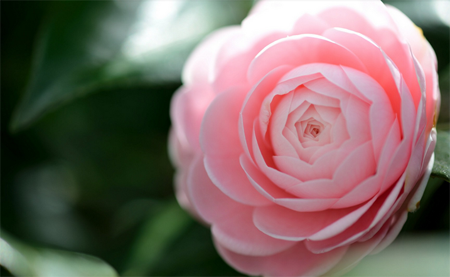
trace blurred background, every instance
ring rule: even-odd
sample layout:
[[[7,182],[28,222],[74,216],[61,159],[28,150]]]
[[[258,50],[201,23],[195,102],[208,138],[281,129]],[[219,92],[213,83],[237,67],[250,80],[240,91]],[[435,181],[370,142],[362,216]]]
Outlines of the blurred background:
[[[181,69],[190,52],[203,37],[219,27],[241,23],[254,1],[168,1],[118,1],[1,1],[1,229],[0,252],[1,275],[52,276],[235,276],[241,275],[223,262],[214,249],[209,229],[191,219],[175,202],[173,187],[173,169],[167,155],[167,136],[170,126],[169,109],[171,96],[180,85]],[[441,115],[438,122],[440,167],[430,180],[419,210],[410,216],[400,236],[393,245],[378,255],[369,257],[347,276],[449,276],[449,183],[437,177],[449,176],[449,47],[450,1],[385,1],[403,10],[420,28],[437,53],[442,97]]]

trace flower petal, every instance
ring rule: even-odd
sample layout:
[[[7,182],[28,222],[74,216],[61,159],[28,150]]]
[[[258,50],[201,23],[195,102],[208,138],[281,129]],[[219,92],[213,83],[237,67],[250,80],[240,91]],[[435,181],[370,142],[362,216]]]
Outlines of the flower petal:
[[[212,228],[212,233],[215,240],[228,249],[232,251],[243,255],[264,256],[273,255],[289,248],[295,244],[295,242],[276,239],[266,235],[257,229],[252,222],[253,207],[243,207],[230,216],[229,216],[215,223]]]

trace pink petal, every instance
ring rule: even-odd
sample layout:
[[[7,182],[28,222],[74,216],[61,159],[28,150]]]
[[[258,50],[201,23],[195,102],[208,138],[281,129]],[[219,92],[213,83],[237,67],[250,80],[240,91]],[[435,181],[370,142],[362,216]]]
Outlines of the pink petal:
[[[238,135],[238,121],[240,106],[245,96],[241,88],[234,88],[217,96],[206,112],[204,120],[202,124],[202,130],[200,136],[201,145],[205,154],[205,167],[213,183],[227,195],[233,199],[244,204],[255,205],[265,205],[271,203],[253,188],[239,164],[239,155],[243,152]],[[229,172],[235,172],[231,175]]]
[[[385,141],[388,131],[394,120],[394,113],[392,109],[388,98],[385,92],[380,86],[380,85],[367,75],[358,71],[346,68],[345,71],[348,75],[350,80],[361,93],[362,93],[373,103],[370,107],[370,129],[374,148],[374,152],[377,162],[381,153],[381,149]]]
[[[267,45],[285,36],[285,33],[267,31],[265,34],[256,34],[242,31],[237,33],[223,45],[217,55],[215,62],[215,67],[212,75],[214,92],[219,93],[229,88],[230,84],[237,85],[247,85],[246,72],[251,62],[258,53]]]
[[[360,204],[368,200],[373,197],[379,192],[383,176],[381,174],[377,174],[374,176],[372,176],[364,180],[345,195],[338,200],[331,208],[336,209],[345,208]]]
[[[392,213],[392,207],[396,206],[394,204],[398,198],[403,187],[406,174],[403,174],[398,181],[393,187],[386,200],[379,209],[375,218],[371,224],[370,228],[371,228],[381,221],[384,216],[389,213],[390,209]]]
[[[324,63],[348,66],[362,71],[366,71],[359,59],[351,52],[345,48],[323,37],[315,35],[297,35],[278,40],[264,48],[253,60],[250,65],[247,75],[250,83],[255,84],[272,69],[282,65],[298,66],[310,63]]]
[[[350,191],[360,183],[369,177],[375,174],[377,165],[376,165],[373,153],[372,144],[371,142],[367,142],[353,151],[339,166],[333,176],[333,179],[338,186],[344,191]]]
[[[246,208],[246,206],[242,205],[228,197],[213,184],[207,174],[203,162],[203,155],[198,155],[194,160],[189,172],[189,176],[185,176],[187,180],[188,194],[195,209],[202,219],[211,224],[219,221],[226,217],[233,216],[239,210]]]
[[[253,217],[256,227],[263,232],[272,237],[286,240],[299,241],[307,239],[342,218],[359,209],[360,206],[353,207],[345,209],[320,211],[314,212],[297,212],[280,206],[272,205],[273,206],[259,207],[255,208],[254,217]]]
[[[315,105],[319,105],[329,107],[339,108],[339,100],[331,96],[331,97],[316,93],[302,86],[295,89],[294,98],[293,98],[291,107],[290,112],[292,111],[299,106],[305,101],[307,101],[312,104]]]
[[[434,152],[431,157],[430,161],[426,169],[425,173],[420,180],[416,190],[412,196],[411,199],[408,204],[408,208],[407,208],[409,212],[413,212],[417,210],[420,205],[420,200],[422,197],[429,179],[434,162]]]
[[[342,208],[352,206],[366,201],[376,194],[381,188],[381,186],[388,168],[389,162],[393,154],[400,143],[400,135],[399,126],[397,120],[395,120],[391,127],[385,144],[383,147],[379,162],[378,163],[377,171],[375,175],[370,177],[365,180],[344,196],[332,207],[335,208]]]
[[[279,205],[290,209],[295,211],[302,212],[313,212],[326,210],[333,206],[338,200],[337,198],[323,199],[319,198],[315,199],[290,198],[289,198],[282,198],[276,199],[273,202]]]
[[[289,93],[283,97],[277,107],[273,113],[270,124],[271,128],[270,132],[271,136],[272,147],[276,155],[283,155],[298,158],[297,152],[294,147],[282,134],[285,125],[288,117],[288,113],[291,105],[294,94],[293,93]]]
[[[340,99],[345,99],[348,93],[368,103],[371,103],[352,83],[348,78],[341,66],[339,66],[330,64],[315,63],[299,66],[292,70],[283,77],[280,82],[286,82],[290,80],[294,80],[299,77],[306,75],[314,75],[319,74],[324,77],[324,79],[314,78],[318,81],[311,81],[305,84],[306,87],[318,93]]]
[[[181,87],[175,94],[172,99],[171,108],[170,112],[172,121],[174,124],[175,131],[181,144],[185,145],[187,144],[192,148],[200,150],[199,139],[200,128],[203,116],[209,104],[210,104],[214,97],[209,87],[204,85],[195,85],[191,87]]]
[[[354,211],[355,216],[351,216],[349,215],[337,221],[322,231],[324,234],[327,228],[330,235],[315,238],[317,239],[307,241],[306,245],[311,252],[318,253],[326,252],[344,245],[348,245],[357,241],[361,241],[361,238],[367,234],[372,232],[371,226],[379,210],[388,197],[389,192],[387,192],[378,198],[376,197],[364,205],[359,209]],[[348,223],[343,226],[340,226],[344,220]],[[376,233],[372,233],[370,237],[364,240],[370,239]],[[339,232],[332,228],[339,228]],[[385,223],[381,223],[380,228]],[[346,227],[345,231],[342,227]],[[376,232],[379,232],[377,228]]]
[[[213,157],[205,156],[204,162],[206,170],[213,183],[226,195],[235,201],[244,204],[254,206],[259,206],[271,204],[272,203],[256,191],[248,179],[244,171],[240,165],[239,159],[239,155],[227,158],[219,157]]]
[[[335,160],[323,156],[320,158],[312,165],[304,161],[295,158],[284,156],[274,156],[273,159],[276,165],[279,170],[292,176],[302,181],[306,181],[324,178],[331,179],[333,175],[335,167]]]
[[[394,81],[388,72],[390,72],[386,54],[385,55],[382,49],[370,40],[359,33],[353,31],[341,29],[329,29],[324,34],[326,37],[343,45],[352,51],[364,64],[368,70],[367,74],[368,74],[381,85],[389,98],[394,111],[398,113],[400,106],[400,102],[399,95],[396,93],[397,89]],[[364,89],[360,91],[364,94]],[[367,92],[365,95],[369,95]]]
[[[272,201],[277,204],[296,211],[308,212],[313,211],[318,211],[325,210],[332,206],[339,199],[307,199],[295,198],[291,195],[280,189],[275,185],[265,176],[258,170],[254,166],[248,159],[245,155],[241,155],[241,164],[247,175],[249,179],[254,186],[259,192]]]
[[[292,196],[284,190],[280,188],[276,185],[269,179],[258,169],[255,166],[248,158],[246,155],[242,154],[240,157],[240,162],[242,167],[251,183],[255,188],[259,192],[267,198],[273,201],[279,198],[291,198]]]
[[[215,242],[216,247],[221,256],[236,269],[246,274],[253,275],[276,276],[318,276],[326,273],[331,268],[337,264],[346,251],[346,246],[337,250],[322,254],[313,254],[307,250],[303,243],[298,243],[285,251],[274,255],[261,257],[240,255],[227,249],[219,243]]]
[[[296,21],[294,26],[291,32],[290,31],[291,35],[306,34],[312,34],[321,35],[324,31],[330,27],[328,24],[319,18],[315,16],[313,16],[309,14],[305,14],[301,16],[300,16],[298,20]]]
[[[342,113],[345,118],[347,125],[347,131],[351,139],[367,141],[372,139],[370,129],[370,121],[369,114],[370,106],[366,103],[362,101],[355,97],[351,96],[347,101],[341,101],[341,107]]]
[[[289,170],[288,173],[292,174],[301,175],[306,181],[307,176],[309,181],[304,182],[289,188],[287,191],[300,197],[315,198],[330,198],[342,197],[344,193],[355,187],[361,182],[375,172],[376,166],[374,163],[370,141],[356,147],[345,159],[339,155],[339,151],[344,149],[339,149],[322,156],[312,166],[308,164],[294,161],[286,157],[281,158],[273,157],[277,163],[282,163],[284,170]],[[338,166],[336,170],[334,166]],[[352,172],[348,173],[349,169]],[[329,180],[322,178],[329,178]]]
[[[282,76],[292,68],[285,66],[283,67],[275,68],[256,84],[250,91],[247,95],[241,110],[239,117],[239,133],[240,141],[245,152],[249,157],[253,157],[250,152],[254,121],[258,116],[260,112],[262,105],[263,101],[269,93],[270,94],[275,87]],[[268,120],[270,115],[269,114],[267,120]]]
[[[398,215],[397,216],[396,220],[394,223],[390,228],[386,235],[379,244],[375,247],[370,254],[373,255],[378,253],[385,249],[388,246],[393,242],[400,232],[407,219],[408,212],[406,211],[405,211]]]
[[[389,228],[389,224],[387,222],[380,231],[373,237],[369,240],[362,242],[354,243],[349,246],[348,250],[345,255],[335,267],[326,274],[339,276],[351,270],[355,266],[357,265],[359,261],[363,259],[366,255],[370,254],[386,235]]]
[[[232,251],[243,255],[262,256],[272,255],[285,250],[296,244],[296,242],[281,240],[270,237],[258,230],[253,223],[252,218],[253,208],[244,206],[240,209],[235,211],[233,215],[223,218],[212,226],[212,233],[215,240],[228,249]]]
[[[266,176],[275,184],[281,188],[286,189],[300,182],[299,180],[274,168],[274,165],[271,154],[265,148],[261,141],[261,134],[258,128],[257,120],[255,119],[254,123],[254,127],[252,141],[253,153],[254,153],[256,165],[258,166],[260,171]]]
[[[362,216],[366,215],[366,213],[372,206],[376,199],[375,197],[366,203],[358,207],[357,209],[350,212],[346,215],[327,226],[313,235],[309,237],[311,241],[312,240],[319,240],[319,241],[328,239],[347,231],[346,229],[350,227],[354,227],[355,222],[357,222]]]
[[[213,69],[216,56],[219,50],[231,37],[240,32],[240,27],[236,26],[232,26],[230,27],[222,28],[211,34],[200,43],[187,60],[182,73],[183,84],[187,86],[197,83],[201,83],[205,84],[209,83],[210,78],[209,76]]]
[[[200,135],[200,143],[206,156],[217,156],[228,157],[238,155],[243,151],[240,142],[238,131],[238,121],[240,108],[245,96],[245,88],[241,87],[233,87],[229,91],[224,92],[217,96],[207,109],[202,123]]]

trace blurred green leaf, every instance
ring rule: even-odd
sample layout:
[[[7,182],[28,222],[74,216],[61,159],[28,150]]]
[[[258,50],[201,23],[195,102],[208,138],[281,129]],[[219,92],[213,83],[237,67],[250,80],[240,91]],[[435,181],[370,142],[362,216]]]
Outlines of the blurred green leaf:
[[[157,215],[151,217],[143,227],[140,235],[136,240],[133,246],[128,262],[125,267],[124,275],[131,276],[138,276],[150,274],[156,265],[163,252],[166,251],[171,244],[186,228],[192,221],[190,216],[185,211],[181,209],[177,202],[173,200],[165,204]]]
[[[57,277],[90,276],[95,276],[114,277],[118,276],[114,269],[101,260],[95,257],[79,253],[51,249],[43,248],[35,248],[11,238],[2,231],[0,242],[0,264],[13,274],[17,276]]]
[[[359,276],[357,277],[370,276],[379,277],[386,276],[403,276],[407,277],[416,276],[432,276],[436,277],[441,276],[449,276],[450,272],[449,263],[450,256],[449,249],[449,238],[448,233],[434,233],[425,235],[421,234],[400,236],[389,246],[384,250],[378,254],[367,256],[353,269],[343,276]]]
[[[435,150],[435,162],[433,167],[431,176],[443,179],[450,183],[450,131],[439,130],[437,133],[437,142]]]
[[[32,74],[29,84],[11,122],[11,128],[16,131],[25,127],[49,111],[74,98],[109,87],[126,86],[180,80],[182,65],[193,48],[203,37],[215,29],[227,25],[239,23],[246,15],[251,5],[251,1],[148,1],[64,1],[56,6],[57,10],[43,27],[37,46]]]
[[[163,254],[152,272],[153,276],[243,276],[243,274],[238,272],[226,263],[219,255],[214,245],[210,228],[194,221],[181,236],[174,241],[167,251]]]
[[[447,66],[443,71],[439,73],[439,84],[441,95],[441,101],[440,112],[438,120],[438,125],[441,124],[446,124],[447,129],[449,128],[450,120],[450,66]]]

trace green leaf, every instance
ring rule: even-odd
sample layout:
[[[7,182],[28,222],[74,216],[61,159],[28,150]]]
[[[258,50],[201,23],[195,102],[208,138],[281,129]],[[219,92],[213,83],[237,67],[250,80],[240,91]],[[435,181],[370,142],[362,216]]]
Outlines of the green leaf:
[[[435,162],[432,171],[432,177],[440,178],[450,183],[450,131],[438,130],[437,135],[437,142],[435,150]]]
[[[16,240],[2,232],[0,240],[0,264],[5,267],[8,271],[17,276],[55,277],[92,276],[116,277],[118,276],[114,269],[103,261],[95,257],[79,253],[43,248],[32,247]]]
[[[56,4],[55,11],[44,25],[38,41],[30,81],[14,115],[11,124],[11,130],[16,131],[29,125],[46,113],[77,97],[107,88],[121,86],[133,86],[163,82],[179,81],[183,64],[191,51],[202,38],[213,30],[223,26],[239,23],[246,15],[251,5],[251,1],[148,1],[61,1]]]
[[[191,217],[184,211],[180,207],[176,201],[168,202],[155,217],[150,217],[146,224],[144,225],[140,235],[136,240],[134,244],[123,274],[121,275],[134,276],[148,275],[155,267],[163,252],[166,251],[171,244],[189,225],[192,221]]]

